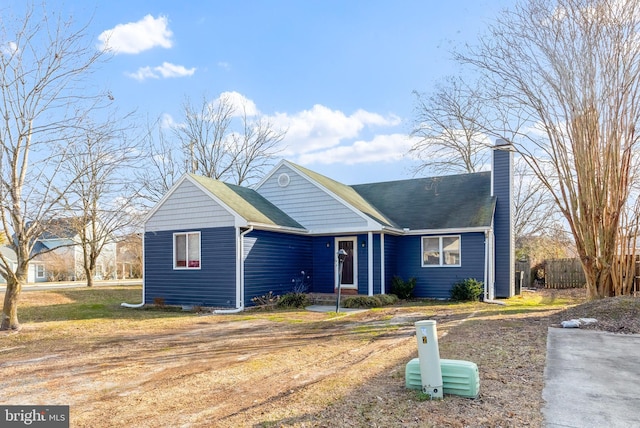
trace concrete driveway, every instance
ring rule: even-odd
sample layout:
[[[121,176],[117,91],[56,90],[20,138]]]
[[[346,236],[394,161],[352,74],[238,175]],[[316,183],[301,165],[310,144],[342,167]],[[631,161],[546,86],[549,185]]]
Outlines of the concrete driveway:
[[[640,427],[640,335],[628,335],[573,328],[549,328],[548,332],[546,365],[544,374],[545,382],[543,397],[546,402],[543,412],[547,427],[552,428],[562,427],[589,428]]]

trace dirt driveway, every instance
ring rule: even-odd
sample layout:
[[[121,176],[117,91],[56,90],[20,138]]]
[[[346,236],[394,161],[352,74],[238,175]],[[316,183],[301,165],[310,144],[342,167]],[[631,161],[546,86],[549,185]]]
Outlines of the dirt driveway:
[[[72,427],[158,427],[377,426],[381,427],[468,426],[540,426],[542,379],[546,330],[550,310],[498,313],[493,305],[479,304],[462,306],[449,305],[394,307],[341,316],[300,311],[181,318],[151,332],[138,327],[129,330],[124,322],[107,334],[94,334],[79,327],[33,348],[17,339],[1,342],[0,385],[4,404],[70,404]],[[404,369],[407,362],[417,356],[413,322],[424,319],[437,319],[441,357],[474,360],[481,370],[481,395],[476,401],[448,395],[443,401],[423,401],[418,393],[404,388]],[[19,335],[29,337],[29,329],[46,329],[46,323],[27,325]],[[486,340],[478,342],[478,334],[485,334]]]

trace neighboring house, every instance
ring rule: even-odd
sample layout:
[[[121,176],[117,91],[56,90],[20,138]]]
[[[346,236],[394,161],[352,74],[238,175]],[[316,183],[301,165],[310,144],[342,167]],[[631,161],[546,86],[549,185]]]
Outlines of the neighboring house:
[[[117,243],[117,262],[116,277],[121,279],[138,278],[142,278],[142,239],[141,234],[135,233],[119,239]]]
[[[40,263],[34,262],[30,262],[28,266],[27,275],[27,283],[32,283],[36,282],[38,275],[43,275],[44,266]],[[9,268],[13,271],[15,271],[17,263],[17,257],[15,251],[8,246],[0,246],[0,251],[5,258],[9,263]],[[0,275],[0,284],[6,284],[5,278]]]
[[[337,253],[340,248],[347,251],[341,286],[342,290],[365,295],[389,293],[393,276],[417,278],[416,297],[448,298],[451,286],[459,280],[474,278],[486,283],[485,299],[514,295],[514,254],[511,199],[513,154],[509,145],[494,147],[492,171],[476,173],[348,186],[287,161],[281,161],[253,190],[190,174],[183,176],[151,211],[145,221],[144,238],[144,302],[151,303],[160,299],[167,304],[197,305],[240,309],[251,304],[252,298],[272,291],[277,294],[289,292],[302,271],[308,276],[309,292],[334,293],[339,279]]]
[[[77,230],[77,218],[63,218],[47,222],[45,232],[36,240],[32,253],[42,253],[34,258],[32,263],[35,271],[34,282],[79,280],[85,277],[83,258],[83,251],[80,236]],[[114,277],[116,264],[116,242],[110,242],[105,244],[96,264],[95,279],[104,279]],[[88,223],[83,227],[89,227]]]

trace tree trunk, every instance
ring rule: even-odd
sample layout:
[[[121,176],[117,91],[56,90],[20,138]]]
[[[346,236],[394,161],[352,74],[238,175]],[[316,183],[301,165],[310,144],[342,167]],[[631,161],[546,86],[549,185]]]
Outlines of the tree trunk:
[[[86,278],[87,287],[91,287],[94,285],[93,282],[93,272],[91,272],[91,269],[85,268],[85,272]]]
[[[4,302],[2,313],[2,320],[0,326],[0,330],[4,331],[9,330],[14,330],[16,331],[20,329],[17,313],[18,303],[18,298],[22,288],[22,283],[24,282],[24,278],[13,277],[11,274],[7,280]]]

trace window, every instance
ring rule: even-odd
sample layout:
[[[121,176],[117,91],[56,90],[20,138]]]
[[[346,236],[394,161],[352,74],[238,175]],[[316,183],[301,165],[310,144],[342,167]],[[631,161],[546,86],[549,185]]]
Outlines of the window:
[[[174,234],[174,269],[200,269],[200,232],[191,232],[189,233],[178,233]]]
[[[436,236],[434,237],[422,237],[422,267],[443,266],[461,266],[460,236]]]
[[[37,264],[36,267],[36,277],[37,279],[41,279],[45,278],[45,268],[43,264]]]

